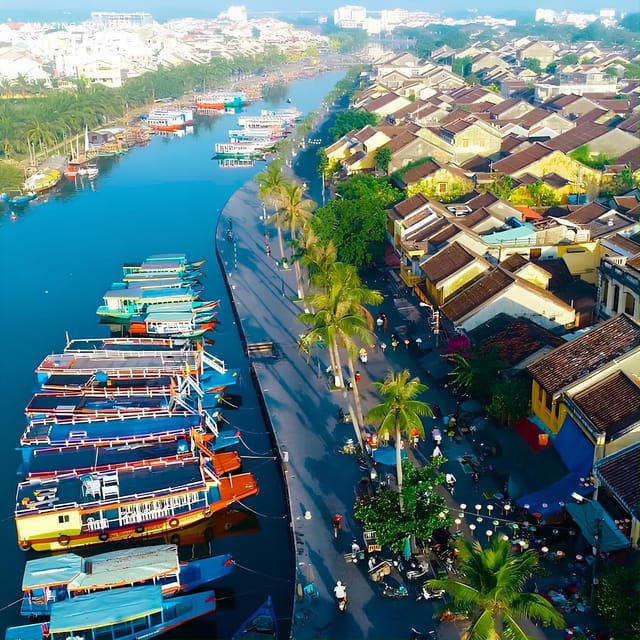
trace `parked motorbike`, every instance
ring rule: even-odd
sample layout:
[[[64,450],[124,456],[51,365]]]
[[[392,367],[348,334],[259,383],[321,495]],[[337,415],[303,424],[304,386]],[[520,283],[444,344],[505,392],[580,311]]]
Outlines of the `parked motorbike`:
[[[422,577],[428,573],[429,569],[429,564],[418,561],[410,561],[408,568],[406,570],[406,576],[408,580],[415,580]]]
[[[382,589],[383,587],[382,595],[386,597],[395,598],[405,597],[409,595],[408,589],[402,584],[395,586],[383,580],[382,583]]]
[[[445,589],[432,590],[423,585],[422,590],[418,594],[416,601],[436,599],[440,599],[444,597],[445,593]]]
[[[434,630],[430,630],[426,632],[422,632],[415,628],[416,627],[411,627],[411,640],[438,640],[438,633]]]
[[[351,423],[352,420],[349,412],[344,412],[344,411],[340,406],[338,409],[338,421],[342,423]]]

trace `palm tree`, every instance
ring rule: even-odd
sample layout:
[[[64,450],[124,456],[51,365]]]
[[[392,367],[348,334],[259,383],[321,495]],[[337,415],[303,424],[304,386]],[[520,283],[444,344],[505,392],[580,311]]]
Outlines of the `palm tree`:
[[[449,356],[450,361],[454,363],[454,368],[447,374],[451,377],[453,386],[455,387],[457,391],[463,393],[467,392],[474,379],[474,373],[469,360],[459,353],[454,353]]]
[[[529,620],[560,628],[564,626],[563,616],[540,594],[523,592],[526,581],[535,576],[538,565],[538,558],[535,551],[529,550],[514,556],[509,541],[496,538],[488,549],[483,549],[478,541],[470,541],[460,538],[457,542],[460,573],[454,578],[427,580],[427,587],[431,589],[444,589],[452,596],[452,602],[446,606],[450,610],[468,615],[472,618],[471,627],[463,634],[463,640],[496,640],[502,638],[513,640],[529,640],[521,625],[523,620]]]
[[[260,172],[254,176],[254,181],[259,184],[258,193],[261,202],[266,206],[271,206],[275,208],[279,202],[280,188],[284,181],[282,162],[276,158],[268,165],[264,171]]]
[[[299,229],[304,227],[310,220],[316,205],[312,200],[304,198],[304,188],[295,181],[284,181],[278,191],[278,207],[275,213],[267,219],[267,223],[277,225],[281,253],[284,259],[284,249],[282,235],[282,230],[285,229],[289,231],[292,242],[296,242]],[[300,267],[299,263],[296,259],[294,263],[298,293],[299,298],[303,297]]]
[[[337,260],[337,249],[331,240],[326,244],[322,244],[320,240],[311,227],[312,226],[308,226],[303,229],[300,245],[302,252],[300,262],[307,267],[309,283],[322,287],[325,283],[330,266],[334,264]]]
[[[409,436],[414,430],[424,439],[424,428],[421,420],[421,416],[433,417],[432,409],[428,404],[415,398],[427,391],[428,387],[420,382],[418,377],[410,378],[410,372],[406,369],[396,375],[391,369],[383,382],[373,382],[385,401],[370,410],[366,417],[368,421],[381,423],[378,429],[379,436],[393,435],[395,439],[397,479],[401,512],[404,508],[402,490],[402,435]]]

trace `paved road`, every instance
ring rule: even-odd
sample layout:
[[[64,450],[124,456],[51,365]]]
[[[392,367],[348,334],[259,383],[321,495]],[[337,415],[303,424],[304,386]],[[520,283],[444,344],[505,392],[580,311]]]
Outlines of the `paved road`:
[[[346,438],[355,437],[352,425],[337,422],[338,407],[348,410],[349,395],[343,391],[330,391],[325,372],[329,363],[326,351],[313,352],[310,360],[298,350],[297,339],[306,329],[296,319],[303,307],[295,301],[296,287],[294,270],[278,270],[279,250],[275,230],[264,227],[256,183],[249,182],[229,199],[220,219],[217,246],[245,346],[273,343],[274,355],[256,352],[252,365],[254,380],[283,458],[291,512],[291,542],[296,554],[296,584],[314,584],[318,597],[295,598],[292,614],[292,638],[342,639],[357,638],[383,639],[408,638],[411,625],[426,630],[438,624],[433,618],[435,607],[431,602],[414,602],[418,584],[409,584],[411,596],[400,599],[382,598],[376,584],[367,579],[364,567],[345,562],[344,555],[349,551],[352,537],[362,541],[362,530],[352,515],[356,483],[363,476],[354,459],[337,452]],[[369,353],[368,363],[361,366],[362,378],[360,388],[365,412],[379,402],[370,381],[382,379],[388,370],[408,368],[430,387],[425,400],[439,403],[444,415],[455,412],[457,403],[444,386],[445,379],[436,379],[420,363],[436,345],[424,312],[413,297],[405,298],[384,269],[365,276],[367,286],[381,290],[385,298],[380,308],[389,318],[388,331],[377,333],[378,347]],[[470,441],[457,442],[446,437],[441,446],[447,460],[442,471],[452,471],[458,478],[455,499],[440,487],[455,517],[459,502],[482,502],[482,489],[497,490],[490,477],[482,477],[480,487],[474,487],[456,458],[472,450]],[[347,585],[350,606],[345,613],[338,613],[333,597],[333,586],[338,579]],[[336,541],[333,536],[331,518],[336,511],[345,515],[343,530]],[[430,456],[434,444],[423,441],[412,454],[419,460]],[[440,640],[460,637],[450,625],[439,625]],[[529,631],[534,637],[558,638],[561,634],[532,627]],[[395,351],[391,347],[391,333],[401,338]],[[233,240],[225,238],[231,220]],[[413,338],[406,348],[402,339],[406,334]],[[461,529],[469,537],[469,530],[463,522]],[[379,344],[384,342],[388,345],[384,353]],[[415,337],[423,339],[419,349]],[[269,241],[271,256],[265,249]]]

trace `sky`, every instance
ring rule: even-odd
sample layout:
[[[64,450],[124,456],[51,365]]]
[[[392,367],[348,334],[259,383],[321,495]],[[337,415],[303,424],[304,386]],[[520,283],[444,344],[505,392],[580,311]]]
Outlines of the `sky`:
[[[319,3],[315,0],[241,0],[226,2],[219,0],[0,0],[0,22],[10,18],[17,21],[30,20],[64,20],[77,20],[88,19],[90,11],[147,11],[160,21],[178,17],[214,17],[231,5],[244,5],[249,12],[276,10],[310,11],[309,16],[317,14]],[[599,8],[612,8],[624,11],[638,11],[638,0],[554,0],[523,0],[516,4],[519,10],[532,12],[537,8],[551,8],[559,11],[563,9],[596,13]],[[337,7],[350,4],[363,6],[372,11],[388,8],[400,8],[438,12],[443,12],[443,3],[420,0],[369,0],[362,2],[355,0],[326,0],[321,4],[323,12],[328,13]],[[446,4],[446,12],[450,15],[454,12],[463,12],[470,8],[477,8],[480,14],[490,13],[496,15],[512,5],[501,0],[485,0],[475,2],[471,0],[449,0]]]

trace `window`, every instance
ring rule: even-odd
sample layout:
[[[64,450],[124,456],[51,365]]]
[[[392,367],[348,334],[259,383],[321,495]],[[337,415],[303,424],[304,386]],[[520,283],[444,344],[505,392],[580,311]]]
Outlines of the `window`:
[[[544,392],[541,386],[538,385],[538,402],[541,403],[543,402]]]
[[[552,405],[552,398],[550,393],[545,392],[545,396],[544,400],[545,402],[545,406],[548,411],[551,411]]]
[[[625,292],[625,300],[624,309],[625,313],[626,313],[632,317],[634,316],[636,303],[635,297],[629,292]]]
[[[554,414],[557,419],[559,416],[560,402],[555,402],[554,405]]]
[[[439,182],[437,186],[438,192],[438,193],[442,194],[447,192],[447,183],[445,182]]]
[[[614,285],[613,290],[613,292],[612,311],[617,312],[618,312],[619,305],[620,299],[620,288],[618,285]]]
[[[70,521],[70,516],[68,515],[60,515],[59,514],[58,519],[59,524],[63,524],[71,522]]]

